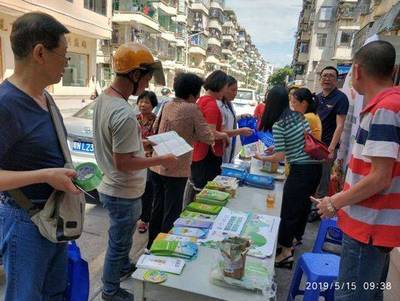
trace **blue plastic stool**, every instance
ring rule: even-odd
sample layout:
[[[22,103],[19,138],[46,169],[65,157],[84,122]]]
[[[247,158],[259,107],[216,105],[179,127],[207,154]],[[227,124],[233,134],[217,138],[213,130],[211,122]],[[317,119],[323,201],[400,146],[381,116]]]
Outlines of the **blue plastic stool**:
[[[312,252],[315,253],[325,253],[327,252],[323,250],[323,246],[325,242],[328,242],[333,244],[340,245],[342,244],[343,233],[342,232],[337,226],[337,219],[335,218],[333,219],[322,219],[319,228],[316,240],[314,244]]]
[[[300,258],[297,264],[292,280],[288,296],[286,301],[293,301],[297,295],[304,295],[304,301],[318,301],[319,297],[322,296],[328,301],[334,301],[334,282],[338,278],[340,258],[341,257],[331,254],[304,253]],[[307,279],[306,283],[305,290],[300,290],[300,286],[303,273],[305,274]]]

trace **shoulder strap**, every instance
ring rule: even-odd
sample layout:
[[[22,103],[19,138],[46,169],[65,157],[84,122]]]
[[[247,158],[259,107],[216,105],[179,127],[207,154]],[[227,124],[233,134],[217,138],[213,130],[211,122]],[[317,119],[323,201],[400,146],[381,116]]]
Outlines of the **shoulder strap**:
[[[52,120],[53,124],[55,128],[60,146],[63,153],[64,157],[66,163],[72,163],[72,161],[69,149],[67,143],[67,138],[65,134],[65,129],[63,125],[59,111],[51,95],[46,91],[45,90],[45,95]]]

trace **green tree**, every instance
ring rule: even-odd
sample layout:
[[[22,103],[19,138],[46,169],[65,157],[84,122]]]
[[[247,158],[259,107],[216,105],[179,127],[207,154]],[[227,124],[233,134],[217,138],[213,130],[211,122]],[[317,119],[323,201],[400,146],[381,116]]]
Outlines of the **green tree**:
[[[287,66],[284,67],[277,70],[269,77],[268,82],[268,83],[270,87],[277,86],[282,85],[280,86],[284,86],[287,84],[287,80],[288,76],[289,78],[293,76],[294,74],[293,70],[291,67]]]

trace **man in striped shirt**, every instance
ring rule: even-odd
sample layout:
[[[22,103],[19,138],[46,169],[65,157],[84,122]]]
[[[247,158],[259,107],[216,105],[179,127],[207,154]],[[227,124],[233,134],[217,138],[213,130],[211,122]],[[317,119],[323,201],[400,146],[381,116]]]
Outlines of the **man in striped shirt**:
[[[395,49],[390,43],[382,41],[375,41],[366,45],[355,54],[353,68],[353,86],[364,98],[364,108],[361,114],[361,120],[349,165],[345,186],[343,191],[331,197],[326,197],[318,203],[319,213],[324,217],[333,217],[337,212],[339,228],[344,232],[343,245],[339,274],[340,290],[336,291],[335,300],[383,300],[383,290],[388,288],[390,284],[386,283],[389,261],[389,252],[395,247],[400,247],[400,160],[399,156],[400,142],[400,87],[393,88],[392,76],[396,57]]]

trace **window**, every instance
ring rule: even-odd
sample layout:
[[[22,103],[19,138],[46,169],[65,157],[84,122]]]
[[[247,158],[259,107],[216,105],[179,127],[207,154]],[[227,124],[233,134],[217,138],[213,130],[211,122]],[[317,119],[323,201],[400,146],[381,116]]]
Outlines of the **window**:
[[[352,32],[340,31],[338,32],[339,38],[339,45],[342,46],[350,46],[352,41],[353,34]]]
[[[331,21],[333,13],[333,7],[321,7],[320,12],[319,20],[322,21]]]
[[[253,99],[253,95],[251,91],[248,91],[238,90],[236,98],[239,99],[251,100]]]
[[[66,56],[71,58],[68,65],[65,69],[63,79],[63,86],[85,87],[88,83],[88,55],[68,52]]]
[[[298,64],[300,65],[296,65],[295,71],[297,75],[304,75],[305,71],[305,65],[303,64]]]
[[[327,38],[327,34],[323,33],[319,33],[318,35],[317,33],[317,45],[315,46],[320,47],[325,47],[326,45]]]
[[[114,23],[113,26],[112,36],[111,40],[112,44],[120,44],[121,36],[119,26],[114,26]]]
[[[300,53],[308,53],[309,49],[309,43],[307,42],[301,42],[300,47]]]
[[[111,81],[112,77],[112,73],[111,69],[109,65],[103,65],[102,71],[101,86],[102,87],[108,86]]]
[[[93,102],[91,103],[76,113],[75,112],[74,117],[91,120],[93,119],[94,110],[95,102]]]
[[[85,8],[93,11],[100,14],[105,15],[107,14],[107,0],[84,0],[84,6]]]
[[[179,0],[178,5],[178,13],[181,14],[186,14],[187,12],[187,5],[185,0]]]

